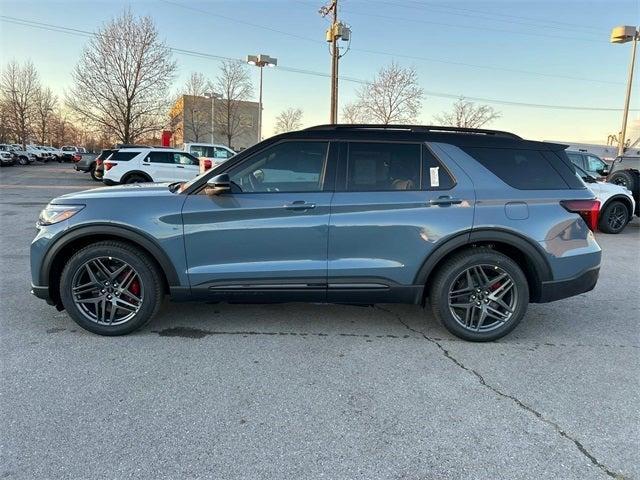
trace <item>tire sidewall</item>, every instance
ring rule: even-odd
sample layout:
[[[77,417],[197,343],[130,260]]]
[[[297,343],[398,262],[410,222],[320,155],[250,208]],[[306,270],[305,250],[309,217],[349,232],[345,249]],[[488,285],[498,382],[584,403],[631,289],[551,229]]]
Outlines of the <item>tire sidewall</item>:
[[[513,260],[497,252],[483,252],[462,257],[441,272],[435,284],[441,286],[440,291],[434,293],[437,298],[438,311],[437,316],[445,328],[455,335],[466,340],[481,342],[495,340],[502,337],[512,331],[524,317],[528,306],[529,296],[528,282],[523,272]],[[448,294],[452,284],[462,272],[470,267],[489,264],[497,266],[507,272],[517,284],[517,304],[514,314],[507,324],[487,332],[471,332],[460,325],[449,310]]]
[[[609,181],[609,182],[617,185],[621,185],[614,181],[618,178],[624,178],[626,185],[624,187],[632,191],[635,187],[634,182],[635,181],[634,177],[630,172],[624,171],[619,171],[613,173]]]
[[[161,292],[160,285],[160,278],[152,268],[137,255],[127,249],[112,245],[93,245],[84,249],[72,256],[62,272],[60,283],[60,297],[65,308],[74,321],[84,329],[102,335],[124,335],[142,327],[151,319],[155,312],[160,299]],[[143,285],[142,293],[143,305],[134,317],[122,325],[111,326],[99,325],[84,317],[74,302],[72,296],[72,280],[77,270],[88,261],[95,257],[111,256],[124,261],[130,265],[136,270]]]

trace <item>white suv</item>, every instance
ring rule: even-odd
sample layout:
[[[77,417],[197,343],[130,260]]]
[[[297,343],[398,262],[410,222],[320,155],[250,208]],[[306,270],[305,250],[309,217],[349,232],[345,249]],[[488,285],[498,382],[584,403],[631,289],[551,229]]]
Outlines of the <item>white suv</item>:
[[[622,186],[600,181],[577,165],[574,164],[576,170],[576,174],[583,180],[588,189],[592,191],[601,204],[600,207],[598,221],[598,227],[602,232],[616,234],[622,232],[627,224],[632,220],[635,209],[635,202],[631,191]]]
[[[104,161],[104,171],[103,182],[107,185],[112,185],[124,183],[188,181],[199,175],[199,160],[190,154],[180,150],[164,148],[122,148],[115,152]]]

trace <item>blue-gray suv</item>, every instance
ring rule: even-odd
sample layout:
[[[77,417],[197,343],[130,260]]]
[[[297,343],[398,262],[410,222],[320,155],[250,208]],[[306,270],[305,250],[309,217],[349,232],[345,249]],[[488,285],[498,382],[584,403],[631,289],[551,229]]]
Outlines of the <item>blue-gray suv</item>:
[[[102,335],[123,335],[144,326],[158,310],[165,294],[176,301],[279,302],[304,301],[361,304],[386,303],[430,304],[437,319],[456,336],[475,341],[495,340],[511,331],[521,321],[530,302],[548,302],[590,291],[597,281],[602,253],[592,233],[597,223],[599,204],[575,173],[562,145],[525,140],[511,133],[489,130],[397,125],[324,125],[275,136],[243,151],[224,164],[188,182],[130,185],[95,189],[57,197],[40,213],[38,233],[31,246],[32,293],[65,310],[83,328]]]

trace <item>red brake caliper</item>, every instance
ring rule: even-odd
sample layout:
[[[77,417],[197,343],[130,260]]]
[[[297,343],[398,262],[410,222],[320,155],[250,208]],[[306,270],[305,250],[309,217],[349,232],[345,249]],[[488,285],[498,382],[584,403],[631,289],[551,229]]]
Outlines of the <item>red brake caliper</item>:
[[[138,280],[136,279],[131,282],[131,284],[129,290],[133,295],[138,296],[140,293],[140,284]]]

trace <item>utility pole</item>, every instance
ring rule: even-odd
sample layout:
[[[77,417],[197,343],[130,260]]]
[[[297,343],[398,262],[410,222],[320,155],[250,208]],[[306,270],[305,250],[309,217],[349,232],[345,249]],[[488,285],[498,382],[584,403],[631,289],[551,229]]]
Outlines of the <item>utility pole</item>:
[[[338,0],[331,0],[330,4],[320,8],[319,13],[324,17],[331,14],[332,21],[330,26],[326,32],[326,41],[330,44],[331,64],[331,84],[330,107],[330,123],[335,124],[338,120],[338,80],[339,60],[344,54],[340,55],[338,44],[338,39],[345,41],[350,41],[350,30],[348,26],[338,21]]]
[[[630,100],[632,89],[633,78],[637,44],[640,39],[640,33],[635,26],[618,26],[613,29],[610,38],[610,43],[622,43],[633,42],[632,49],[631,58],[628,71],[627,86],[624,105],[622,125],[619,139],[618,152],[618,156],[623,156],[625,149],[626,131],[629,107]]]

